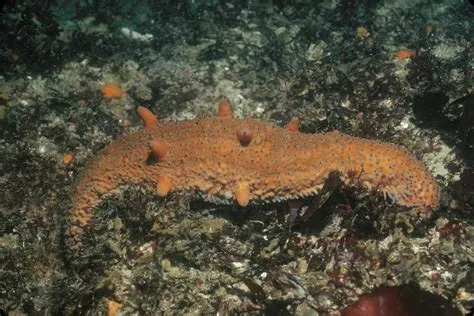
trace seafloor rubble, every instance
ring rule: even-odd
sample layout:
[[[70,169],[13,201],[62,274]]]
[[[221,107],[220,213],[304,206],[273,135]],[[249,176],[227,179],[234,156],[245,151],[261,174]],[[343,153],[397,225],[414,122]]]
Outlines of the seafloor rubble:
[[[474,7],[467,1],[449,2],[439,1],[355,2],[342,1],[252,2],[199,1],[109,2],[54,1],[39,4],[32,1],[11,1],[2,7],[0,65],[0,311],[15,314],[96,314],[102,312],[132,314],[210,314],[214,313],[336,315],[360,296],[382,286],[399,286],[426,291],[465,314],[474,306],[473,238],[474,174],[474,127],[473,62]],[[164,199],[147,190],[131,187],[102,203],[95,212],[93,231],[81,253],[71,253],[65,234],[71,193],[84,164],[109,143],[141,126],[134,108],[144,104],[164,120],[179,120],[214,114],[219,97],[229,98],[238,117],[256,117],[284,126],[292,116],[300,117],[303,132],[314,133],[337,129],[345,133],[404,145],[427,165],[442,189],[441,206],[436,210],[402,208],[379,196],[347,189],[328,182],[325,194],[290,205],[284,203],[239,207],[203,203],[191,193],[175,194]]]

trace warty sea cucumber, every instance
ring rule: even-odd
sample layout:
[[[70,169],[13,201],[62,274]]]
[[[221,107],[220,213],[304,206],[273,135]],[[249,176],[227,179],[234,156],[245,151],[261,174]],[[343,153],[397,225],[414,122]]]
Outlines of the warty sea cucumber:
[[[250,118],[234,119],[230,104],[221,99],[217,116],[183,121],[160,123],[152,112],[141,106],[137,110],[144,123],[145,128],[133,134],[122,137],[108,146],[84,168],[74,192],[70,220],[69,234],[76,239],[93,215],[94,209],[105,197],[117,192],[122,185],[132,184],[154,189],[159,196],[165,196],[173,191],[194,191],[207,200],[218,203],[230,203],[235,200],[240,206],[246,206],[251,202],[278,202],[317,194],[331,173],[336,172],[344,185],[379,191],[401,206],[414,206],[437,207],[440,195],[438,185],[422,163],[402,147],[387,143],[354,137],[335,131],[322,134],[305,134],[298,132],[297,120],[292,120],[286,128],[276,127],[270,123]]]

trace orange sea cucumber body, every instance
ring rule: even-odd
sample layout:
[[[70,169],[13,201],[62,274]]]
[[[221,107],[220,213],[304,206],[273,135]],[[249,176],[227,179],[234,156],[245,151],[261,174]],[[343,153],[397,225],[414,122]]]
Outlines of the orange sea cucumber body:
[[[72,235],[86,226],[95,208],[104,197],[118,191],[121,185],[134,184],[154,189],[161,195],[174,191],[194,191],[206,199],[219,203],[230,203],[236,199],[239,204],[244,205],[248,202],[277,202],[316,194],[322,188],[330,173],[337,172],[344,184],[379,191],[400,205],[437,207],[439,200],[439,190],[437,184],[421,162],[401,146],[349,136],[336,131],[323,134],[303,134],[256,119],[248,118],[240,120],[228,115],[175,122],[157,123],[149,118],[145,128],[133,134],[122,137],[110,145],[86,166],[75,189],[71,213],[72,221],[71,231]],[[245,144],[239,141],[239,130],[250,134],[251,140]],[[150,144],[158,144],[159,159],[153,159]]]

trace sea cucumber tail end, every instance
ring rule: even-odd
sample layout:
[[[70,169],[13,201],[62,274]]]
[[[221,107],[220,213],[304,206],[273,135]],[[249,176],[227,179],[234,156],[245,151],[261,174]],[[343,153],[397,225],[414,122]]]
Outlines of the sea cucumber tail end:
[[[389,197],[396,204],[409,207],[426,207],[437,208],[440,200],[440,190],[437,183],[423,163],[401,146],[370,140],[363,140],[339,133],[333,132],[330,136],[345,146],[341,147],[345,157],[342,161],[340,171],[343,182],[349,186],[360,187],[381,192],[385,197]]]

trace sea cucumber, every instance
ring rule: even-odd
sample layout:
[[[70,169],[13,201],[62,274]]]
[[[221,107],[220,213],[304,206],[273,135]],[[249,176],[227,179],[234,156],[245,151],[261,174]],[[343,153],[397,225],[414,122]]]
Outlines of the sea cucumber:
[[[107,196],[117,192],[122,185],[131,184],[153,189],[162,197],[174,191],[193,191],[206,200],[218,203],[231,203],[235,200],[241,207],[253,202],[279,202],[317,194],[331,173],[337,173],[344,185],[380,192],[397,204],[404,206],[438,207],[440,195],[438,185],[422,163],[402,147],[387,143],[354,137],[335,131],[322,134],[306,134],[298,132],[298,120],[293,120],[284,128],[254,118],[238,119],[234,118],[230,105],[222,99],[216,116],[176,122],[160,122],[152,112],[141,106],[137,110],[144,123],[145,128],[133,134],[122,137],[108,146],[87,165],[80,176],[73,195],[69,233],[73,237],[82,231],[93,215],[94,208]]]

